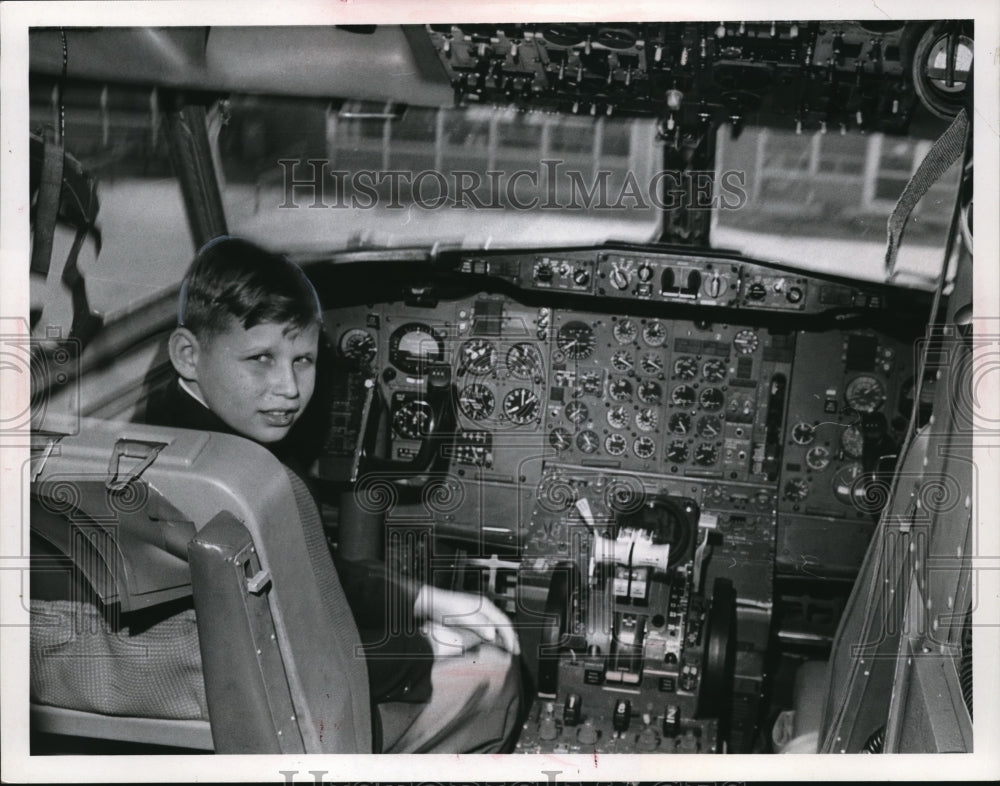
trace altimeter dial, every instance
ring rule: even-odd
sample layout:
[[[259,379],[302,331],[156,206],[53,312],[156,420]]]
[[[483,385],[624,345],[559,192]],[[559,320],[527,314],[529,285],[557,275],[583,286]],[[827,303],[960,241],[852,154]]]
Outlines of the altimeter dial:
[[[505,361],[507,368],[511,375],[518,379],[527,380],[535,379],[541,376],[542,360],[536,347],[530,343],[521,342],[515,344],[508,350]]]
[[[647,404],[660,404],[662,400],[662,389],[659,383],[651,380],[644,380],[638,384],[637,391],[637,395],[640,401]]]
[[[537,394],[527,388],[515,388],[507,393],[503,400],[503,413],[510,421],[518,425],[524,425],[535,420],[538,414],[540,402]]]
[[[582,401],[570,401],[564,408],[565,417],[576,426],[586,421],[589,415],[588,407]]]
[[[406,439],[421,439],[431,432],[434,424],[433,411],[429,403],[418,399],[412,399],[402,403],[394,412],[392,418],[393,431],[400,437]]]
[[[845,399],[847,404],[858,412],[871,413],[880,408],[886,399],[886,394],[884,386],[877,378],[867,375],[860,375],[852,380],[848,385],[845,391]]]
[[[618,343],[625,344],[630,343],[636,339],[638,335],[638,329],[634,321],[628,318],[624,318],[615,322],[612,332],[615,339]]]
[[[656,450],[656,443],[650,436],[639,436],[633,443],[633,453],[638,457],[642,459],[647,459],[653,456]]]
[[[627,442],[624,436],[619,433],[612,433],[605,439],[605,450],[609,455],[616,456],[621,456],[627,451]]]
[[[667,337],[667,331],[663,323],[657,320],[652,320],[644,325],[642,332],[643,341],[649,346],[654,347],[662,346],[665,342]]]
[[[659,418],[658,411],[652,408],[643,408],[638,411],[635,416],[635,424],[638,429],[645,432],[653,431],[657,426]]]
[[[595,342],[593,330],[589,325],[581,321],[573,321],[567,323],[560,328],[557,337],[557,345],[568,358],[575,359],[586,359],[593,353]]]
[[[494,412],[496,401],[493,391],[484,384],[471,384],[466,386],[460,391],[458,401],[460,411],[472,420],[484,420],[490,417]]]
[[[494,344],[489,340],[478,338],[464,342],[460,350],[460,361],[459,372],[477,375],[486,375],[496,367],[498,353]]]
[[[606,417],[608,423],[612,428],[619,429],[624,429],[629,425],[630,419],[630,415],[628,409],[622,405],[617,405],[608,410]]]

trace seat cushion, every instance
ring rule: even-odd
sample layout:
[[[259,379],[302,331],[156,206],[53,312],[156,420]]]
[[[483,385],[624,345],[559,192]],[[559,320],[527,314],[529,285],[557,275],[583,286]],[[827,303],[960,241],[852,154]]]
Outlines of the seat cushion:
[[[68,600],[31,600],[30,662],[31,699],[36,703],[101,714],[169,719],[208,719],[195,615],[193,609],[184,609],[140,628],[133,622],[117,626],[109,623],[95,604]]]

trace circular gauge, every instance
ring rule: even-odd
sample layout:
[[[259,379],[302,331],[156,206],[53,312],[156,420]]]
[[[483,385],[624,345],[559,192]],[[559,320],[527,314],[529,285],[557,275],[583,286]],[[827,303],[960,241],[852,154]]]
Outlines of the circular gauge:
[[[691,380],[695,378],[698,371],[698,367],[696,359],[687,355],[676,360],[673,365],[673,372],[675,377],[684,380]]]
[[[519,379],[528,380],[540,377],[542,370],[542,361],[538,350],[534,345],[524,342],[515,344],[508,350],[505,360],[506,367],[513,376]]]
[[[697,399],[697,395],[694,389],[687,385],[679,385],[671,392],[671,401],[675,406],[686,407],[693,406]]]
[[[671,432],[677,434],[688,434],[691,428],[691,416],[686,413],[674,413],[668,421],[668,427]]]
[[[641,402],[649,404],[660,404],[662,400],[662,387],[656,382],[647,380],[639,383],[637,389],[637,396]]]
[[[759,345],[759,338],[755,331],[751,329],[742,329],[734,337],[733,342],[736,352],[741,355],[749,355],[754,353],[757,349]]]
[[[718,455],[718,450],[715,445],[707,443],[700,443],[695,450],[694,462],[703,466],[708,466],[713,464],[717,461]]]
[[[825,446],[818,445],[809,449],[805,458],[806,463],[813,471],[823,471],[829,466],[831,459],[831,451]]]
[[[858,412],[871,413],[880,408],[884,402],[886,397],[885,389],[881,382],[873,376],[861,375],[852,380],[847,386],[845,393],[845,399],[847,404]]]
[[[478,375],[483,375],[489,373],[496,367],[497,359],[497,350],[493,343],[485,339],[478,338],[467,341],[463,344],[460,350],[460,361],[459,372],[467,372]]]
[[[792,439],[796,444],[803,445],[808,445],[814,440],[814,426],[804,422],[798,422],[792,429],[791,435]]]
[[[606,417],[608,424],[612,427],[618,429],[622,429],[627,427],[630,421],[630,416],[628,410],[625,406],[619,405],[608,410]]]
[[[702,369],[702,375],[705,380],[709,382],[719,382],[726,378],[727,372],[726,364],[722,360],[716,359],[711,359],[704,362]]]
[[[862,432],[858,425],[854,424],[847,427],[841,434],[841,445],[845,454],[853,458],[860,458],[863,452],[864,442]]]
[[[634,367],[634,362],[631,353],[625,350],[618,350],[612,355],[611,364],[617,371],[624,372],[631,371]]]
[[[564,413],[567,419],[575,425],[579,425],[587,420],[589,413],[587,406],[583,402],[577,401],[571,401],[564,407]]]
[[[518,425],[524,425],[534,420],[537,416],[539,409],[539,400],[537,394],[527,388],[515,388],[507,393],[503,400],[503,413],[510,421]]]
[[[809,492],[809,482],[803,478],[795,478],[786,482],[783,491],[783,495],[784,499],[794,502],[799,502],[805,499]]]
[[[657,347],[661,346],[665,343],[667,336],[667,331],[663,323],[657,320],[653,320],[645,324],[642,331],[642,336],[644,341],[648,346]]]
[[[639,436],[633,443],[632,449],[635,455],[642,459],[647,459],[653,456],[656,450],[656,445],[653,439],[648,436]]]
[[[708,438],[712,438],[716,437],[720,434],[722,427],[721,421],[719,417],[715,415],[705,415],[700,418],[697,425],[697,434],[702,437]]]
[[[389,338],[389,361],[399,370],[409,374],[422,374],[428,363],[443,361],[444,349],[442,341],[434,335],[430,327],[422,323],[412,322],[403,325],[395,330]]]
[[[699,397],[699,403],[702,408],[709,411],[716,411],[722,408],[725,403],[725,396],[723,392],[717,388],[709,387],[701,391]]]
[[[668,461],[677,464],[683,463],[687,461],[689,454],[688,444],[680,440],[675,440],[667,447],[666,457]]]
[[[586,430],[581,432],[577,435],[576,442],[577,447],[582,453],[589,454],[596,452],[599,446],[599,437],[597,433],[591,430]]]
[[[362,328],[354,328],[344,332],[339,339],[338,346],[340,352],[344,357],[360,363],[370,363],[375,357],[377,353],[377,347],[374,337],[366,330]]]
[[[623,318],[615,323],[612,330],[613,335],[617,342],[623,344],[629,343],[635,340],[638,334],[638,330],[636,325],[631,319]]]
[[[627,451],[627,442],[624,436],[619,433],[612,433],[605,439],[605,450],[609,455],[616,456],[621,456]]]
[[[631,398],[633,389],[631,382],[622,378],[616,378],[609,383],[608,390],[609,395],[613,400],[620,401],[628,400]]]
[[[422,439],[433,428],[433,410],[427,402],[417,399],[410,399],[399,406],[392,415],[392,426],[395,433],[405,439]]]
[[[599,395],[601,390],[602,380],[602,376],[600,372],[589,371],[580,374],[577,380],[577,387],[582,394],[589,395]]]
[[[581,321],[573,321],[567,323],[560,328],[557,335],[557,345],[569,359],[584,359],[590,356],[594,349],[594,336],[592,328],[587,324]]]
[[[640,359],[640,367],[643,373],[651,375],[660,374],[663,370],[663,360],[661,354],[654,352],[649,352],[642,355]]]
[[[643,408],[636,413],[635,420],[636,427],[641,431],[648,432],[654,430],[658,423],[658,411],[652,408]]]
[[[495,407],[495,396],[490,388],[482,384],[471,384],[464,387],[459,394],[458,404],[462,413],[472,420],[485,420],[493,414]]]
[[[855,496],[863,496],[864,492],[860,484],[855,483],[864,471],[860,463],[854,462],[840,468],[834,475],[831,482],[834,495],[841,503],[852,506]]]
[[[550,432],[549,437],[549,442],[557,451],[562,452],[569,448],[572,444],[572,438],[569,432],[565,429],[561,427],[557,427]]]

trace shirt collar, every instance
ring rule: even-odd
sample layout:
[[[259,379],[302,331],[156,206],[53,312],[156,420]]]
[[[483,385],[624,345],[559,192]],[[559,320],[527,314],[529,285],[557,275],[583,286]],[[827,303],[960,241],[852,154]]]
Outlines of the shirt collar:
[[[178,380],[180,388],[203,406],[209,408],[207,403],[204,399],[200,392],[191,387],[187,380],[180,378]]]

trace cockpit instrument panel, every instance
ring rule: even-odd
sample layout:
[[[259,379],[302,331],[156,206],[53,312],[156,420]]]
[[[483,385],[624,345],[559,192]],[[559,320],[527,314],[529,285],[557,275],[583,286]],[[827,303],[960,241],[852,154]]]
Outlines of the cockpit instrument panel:
[[[363,434],[341,427],[329,445],[361,457],[363,487],[365,456],[390,462],[398,482],[418,493],[387,495],[386,524],[427,525],[437,539],[457,545],[494,578],[506,569],[505,590],[494,587],[516,611],[537,576],[562,622],[555,640],[561,656],[538,664],[540,692],[520,737],[519,750],[530,752],[718,751],[720,715],[708,711],[724,673],[742,710],[725,719],[728,749],[741,752],[751,746],[780,581],[850,576],[857,571],[885,495],[881,484],[912,407],[913,343],[922,328],[898,316],[915,308],[894,308],[892,290],[803,274],[725,254],[668,252],[650,248],[606,247],[552,251],[462,253],[447,261],[449,286],[434,289],[441,276],[406,291],[331,310],[324,320],[344,367],[340,389],[354,397],[331,401],[331,413],[344,423],[344,413],[373,399]],[[569,590],[557,578],[566,571],[578,578]],[[724,669],[709,656],[727,651]]]
[[[811,276],[724,254],[666,252],[640,246],[551,251],[462,253],[451,262],[454,278],[471,282],[464,292],[415,302],[396,298],[334,309],[325,320],[334,345],[372,385],[385,413],[379,455],[393,461],[411,461],[434,431],[440,454],[433,470],[463,488],[461,501],[434,520],[448,536],[469,537],[515,552],[528,529],[535,502],[552,472],[634,477],[650,491],[675,485],[713,517],[742,562],[762,542],[766,552],[753,557],[787,574],[842,575],[855,571],[877,511],[877,473],[907,415],[904,392],[912,371],[911,335],[892,320],[888,289]],[[443,426],[432,402],[429,368],[449,369],[451,417]],[[483,526],[483,511],[496,511],[503,521]]]

